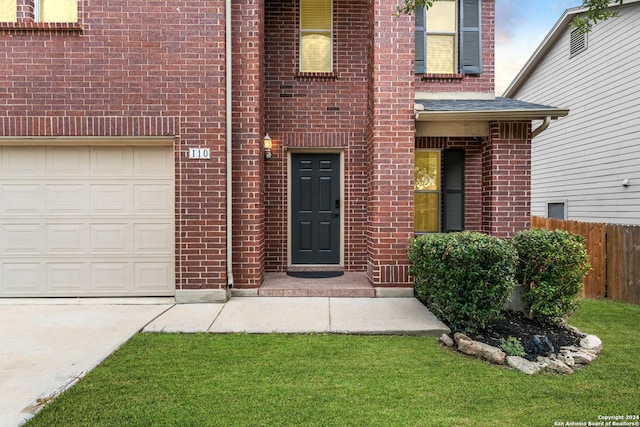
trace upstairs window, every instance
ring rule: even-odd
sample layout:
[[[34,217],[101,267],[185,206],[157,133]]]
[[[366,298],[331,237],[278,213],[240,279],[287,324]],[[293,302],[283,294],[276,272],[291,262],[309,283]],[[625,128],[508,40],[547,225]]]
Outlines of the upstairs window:
[[[17,22],[17,5],[16,0],[0,0],[0,22]]]
[[[34,23],[53,23],[78,24],[78,0],[0,0],[0,22],[7,23],[15,23],[17,26],[24,25],[28,26]]]
[[[415,7],[415,72],[422,74],[454,74],[458,73],[469,74],[478,74],[482,73],[481,56],[481,0],[441,0],[434,3],[428,10],[422,7]]]
[[[67,22],[77,22],[78,18],[78,7],[77,0],[35,0],[35,21],[38,22],[60,23]]]
[[[333,31],[332,0],[300,0],[300,49],[299,53],[300,59],[300,72],[305,73],[328,73],[333,71]]]

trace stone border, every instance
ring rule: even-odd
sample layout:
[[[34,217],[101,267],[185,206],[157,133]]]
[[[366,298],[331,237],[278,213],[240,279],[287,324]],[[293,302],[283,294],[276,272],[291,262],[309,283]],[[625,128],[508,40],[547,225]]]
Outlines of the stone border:
[[[562,347],[557,355],[552,353],[548,357],[538,356],[537,361],[530,361],[520,356],[508,356],[499,348],[474,340],[459,332],[455,333],[453,339],[444,333],[439,339],[446,346],[457,350],[465,354],[485,360],[498,365],[506,365],[527,374],[535,374],[541,372],[549,372],[563,374],[572,374],[576,368],[589,364],[595,360],[602,350],[603,346],[602,341],[596,336],[583,333],[574,327],[570,328],[582,337],[579,346],[570,346]]]

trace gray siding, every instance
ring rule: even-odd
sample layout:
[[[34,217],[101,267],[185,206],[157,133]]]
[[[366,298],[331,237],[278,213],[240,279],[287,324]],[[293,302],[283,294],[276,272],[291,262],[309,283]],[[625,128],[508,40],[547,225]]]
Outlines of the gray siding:
[[[619,17],[596,25],[588,36],[588,49],[570,59],[569,46],[570,28],[566,29],[513,98],[570,109],[569,116],[553,122],[548,129],[533,140],[532,155],[532,215],[546,216],[546,202],[567,201],[568,219],[583,221],[640,225],[640,83],[637,78],[640,73],[640,2],[619,7]],[[629,179],[631,185],[623,188],[622,179]]]

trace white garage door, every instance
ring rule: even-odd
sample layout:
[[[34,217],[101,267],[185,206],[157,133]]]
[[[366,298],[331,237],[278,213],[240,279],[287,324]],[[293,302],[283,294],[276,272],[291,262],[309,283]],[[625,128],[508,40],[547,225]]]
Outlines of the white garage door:
[[[174,164],[172,146],[92,146],[80,145],[24,146],[0,146],[0,297],[60,296],[150,296],[175,294],[174,265]]]

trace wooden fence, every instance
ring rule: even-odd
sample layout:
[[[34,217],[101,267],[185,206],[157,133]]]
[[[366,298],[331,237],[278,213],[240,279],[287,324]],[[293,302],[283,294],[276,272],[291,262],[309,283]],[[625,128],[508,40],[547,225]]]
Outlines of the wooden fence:
[[[640,304],[640,226],[631,226],[610,224],[569,221],[538,217],[532,217],[531,228],[560,229],[582,235],[586,238],[585,244],[590,257],[592,269],[584,279],[584,296],[593,298],[602,297],[625,301],[636,304]]]

